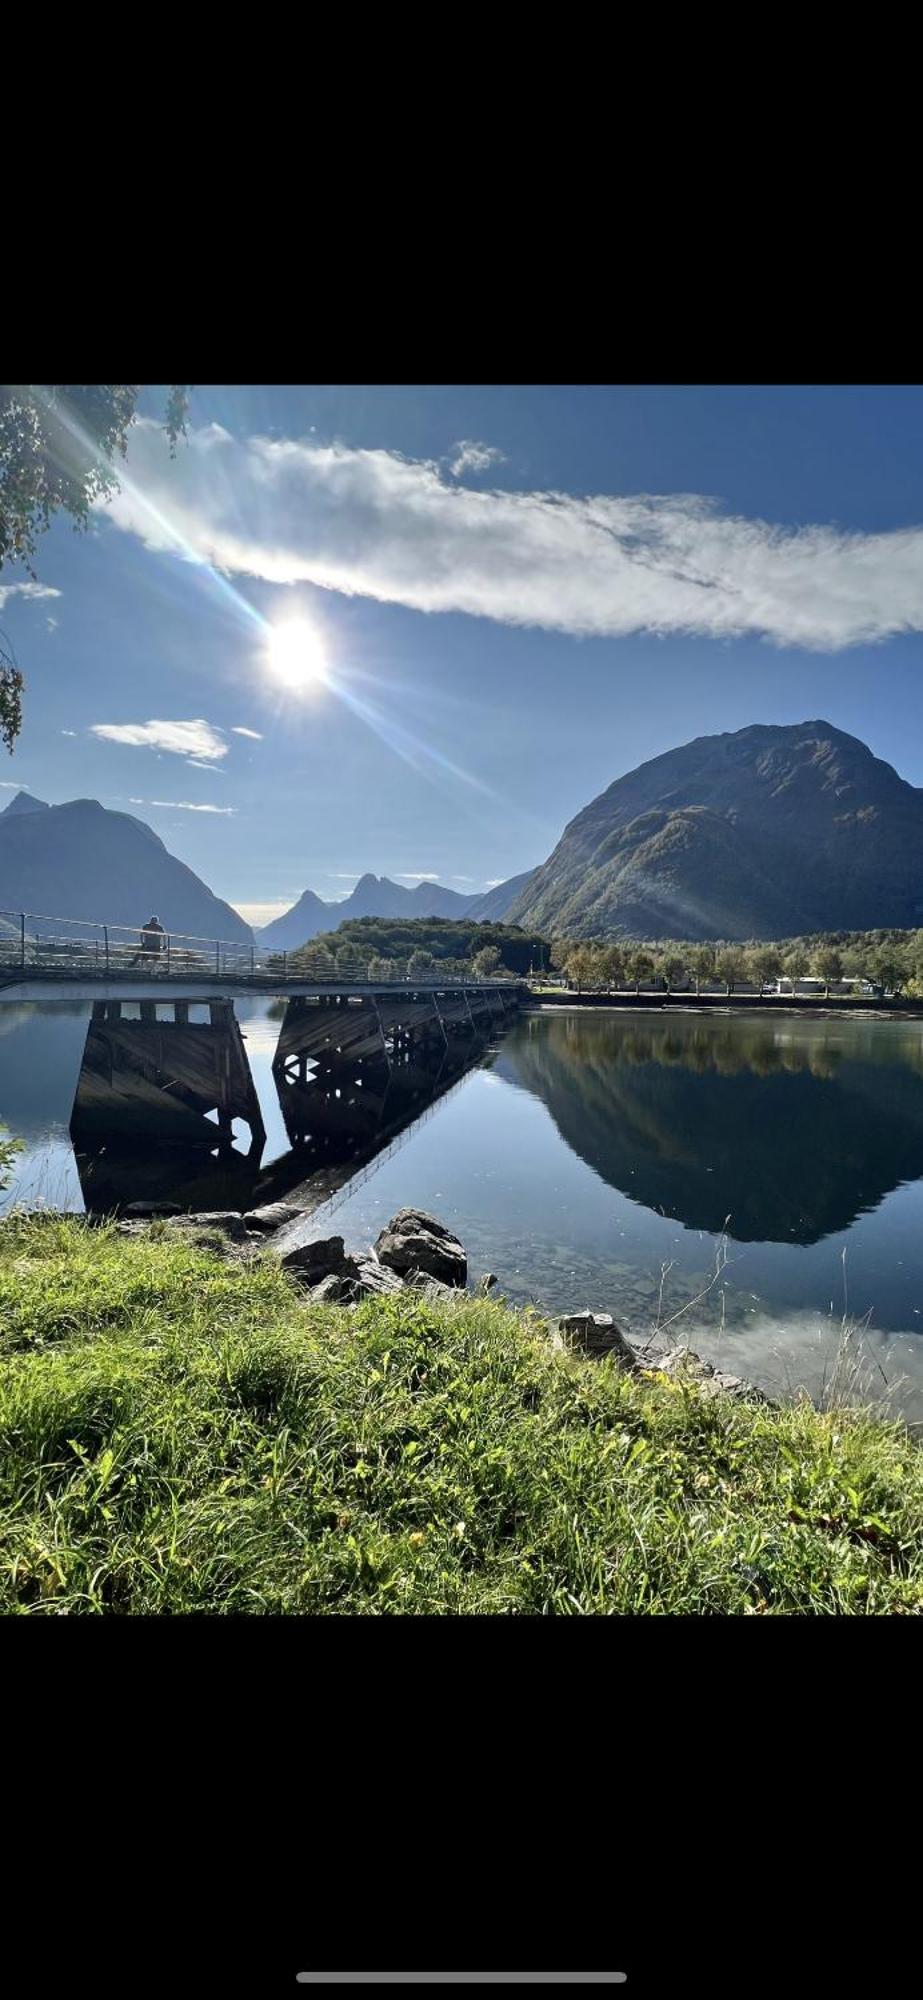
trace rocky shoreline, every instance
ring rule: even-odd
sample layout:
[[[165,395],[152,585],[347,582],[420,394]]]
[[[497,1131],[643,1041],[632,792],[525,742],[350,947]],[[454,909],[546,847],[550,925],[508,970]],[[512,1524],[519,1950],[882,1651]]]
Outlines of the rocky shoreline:
[[[311,1211],[282,1201],[247,1211],[181,1212],[177,1204],[140,1202],[130,1206],[116,1226],[120,1234],[144,1235],[156,1221],[166,1230],[190,1231],[203,1245],[227,1255],[274,1254],[296,1283],[307,1304],[338,1304],[348,1309],[371,1297],[411,1293],[444,1304],[472,1295],[486,1297],[498,1280],[486,1272],[468,1289],[468,1260],[463,1244],[440,1219],[412,1207],[397,1211],[364,1255],[348,1254],[342,1235],[296,1240]],[[592,1360],[609,1359],[627,1372],[655,1372],[696,1385],[705,1393],[770,1404],[772,1399],[747,1379],[717,1370],[687,1346],[653,1335],[642,1344],[626,1336],[611,1314],[583,1309],[547,1322],[551,1346],[559,1352],[577,1352]]]

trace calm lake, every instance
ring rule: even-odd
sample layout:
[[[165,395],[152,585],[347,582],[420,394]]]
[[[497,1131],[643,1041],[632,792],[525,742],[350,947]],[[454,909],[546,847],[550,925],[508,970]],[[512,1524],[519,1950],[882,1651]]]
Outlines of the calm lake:
[[[491,1270],[508,1298],[554,1310],[607,1309],[636,1337],[669,1320],[700,1352],[771,1387],[804,1385],[816,1394],[839,1338],[843,1313],[863,1323],[861,1349],[869,1393],[886,1394],[915,1419],[923,1410],[923,1022],[617,1013],[576,1010],[522,1015],[504,1038],[315,1213],[311,1234],[336,1229],[351,1248],[364,1248],[398,1206],[423,1206],[453,1226],[467,1247],[471,1276]],[[79,1211],[85,1206],[87,1163],[75,1158],[68,1127],[87,1036],[90,1006],[78,1003],[0,1004],[0,1121],[25,1144],[0,1205],[42,1203]],[[279,1030],[278,1004],[247,1000],[236,1008],[267,1131],[262,1167],[291,1155],[270,1066]]]

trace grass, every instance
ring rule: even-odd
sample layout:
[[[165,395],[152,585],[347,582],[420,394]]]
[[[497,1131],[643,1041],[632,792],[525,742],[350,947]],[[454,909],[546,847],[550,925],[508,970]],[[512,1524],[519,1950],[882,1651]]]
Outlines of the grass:
[[[640,1379],[551,1350],[538,1321],[475,1298],[447,1308],[403,1298],[375,1300],[354,1311],[306,1306],[271,1258],[228,1262],[162,1230],[134,1239],[71,1219],[13,1217],[0,1227],[0,1605],[8,1613],[902,1613],[923,1611],[923,1454],[904,1429],[858,1412],[817,1412],[806,1401],[781,1409],[711,1397],[655,1374]]]

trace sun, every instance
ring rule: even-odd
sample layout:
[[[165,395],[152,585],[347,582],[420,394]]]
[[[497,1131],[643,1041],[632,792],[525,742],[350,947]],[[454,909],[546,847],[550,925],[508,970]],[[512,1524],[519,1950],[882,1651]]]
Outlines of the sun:
[[[327,680],[327,665],[323,643],[317,628],[306,619],[296,618],[270,629],[267,644],[267,660],[269,671],[276,680],[293,693],[309,693]]]

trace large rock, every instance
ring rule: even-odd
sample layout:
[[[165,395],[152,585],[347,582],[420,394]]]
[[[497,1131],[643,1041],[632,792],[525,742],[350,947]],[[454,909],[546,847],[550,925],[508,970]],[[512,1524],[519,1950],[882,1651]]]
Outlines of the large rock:
[[[314,1286],[331,1273],[343,1277],[356,1277],[358,1267],[352,1259],[346,1257],[343,1236],[333,1236],[328,1238],[314,1239],[288,1252],[281,1259],[282,1267],[288,1270],[301,1282]]]
[[[404,1288],[403,1281],[397,1272],[383,1265],[372,1257],[358,1260],[355,1276],[350,1279],[350,1298],[357,1299],[368,1296],[401,1293]]]
[[[140,1200],[128,1204],[123,1211],[125,1218],[144,1220],[157,1217],[176,1216],[181,1214],[180,1204],[165,1200]]]
[[[190,1212],[170,1218],[170,1230],[183,1229],[220,1233],[237,1242],[246,1241],[249,1233],[239,1211],[212,1211]]]
[[[402,1286],[406,1293],[421,1295],[434,1302],[448,1303],[457,1299],[459,1287],[447,1283],[422,1271],[417,1271],[408,1275]]]
[[[270,1233],[295,1220],[303,1211],[296,1206],[282,1202],[272,1202],[255,1208],[245,1213],[243,1219],[248,1229],[262,1233]]]
[[[610,1315],[586,1311],[562,1317],[558,1322],[559,1333],[564,1346],[577,1347],[593,1358],[613,1358],[627,1370],[636,1370],[639,1366],[638,1355]]]
[[[744,1378],[718,1370],[688,1347],[677,1346],[652,1362],[652,1366],[675,1379],[693,1381],[707,1395],[726,1395],[737,1400],[757,1401],[768,1405],[772,1401],[766,1394]]]
[[[467,1278],[467,1258],[462,1244],[445,1225],[425,1212],[410,1208],[398,1212],[380,1233],[374,1247],[377,1260],[405,1277],[415,1272],[422,1272],[452,1287],[464,1286]]]
[[[310,1287],[307,1292],[306,1304],[323,1304],[345,1302],[351,1300],[353,1293],[353,1281],[347,1277],[334,1273],[330,1273],[317,1284]]]

